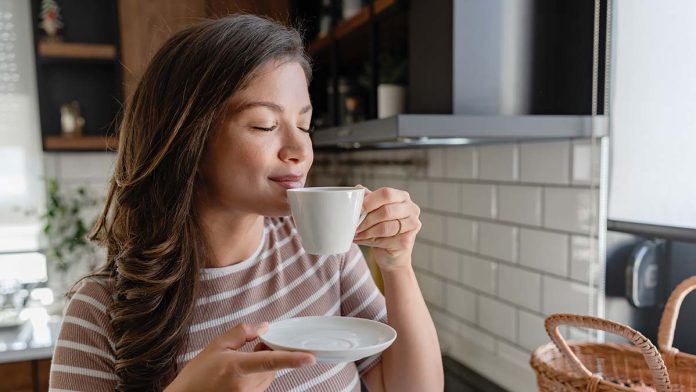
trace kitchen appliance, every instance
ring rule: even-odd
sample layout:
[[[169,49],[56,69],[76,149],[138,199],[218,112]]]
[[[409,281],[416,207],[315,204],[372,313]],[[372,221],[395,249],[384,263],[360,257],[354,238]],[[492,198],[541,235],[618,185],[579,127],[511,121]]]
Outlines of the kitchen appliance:
[[[317,130],[312,138],[315,148],[393,148],[419,146],[468,144],[473,143],[603,136],[606,130],[606,119],[602,116],[592,116],[593,86],[598,85],[598,107],[602,108],[603,50],[604,18],[594,19],[595,2],[604,8],[605,1],[506,0],[434,0],[409,2],[408,38],[409,42],[409,72],[407,114]]]

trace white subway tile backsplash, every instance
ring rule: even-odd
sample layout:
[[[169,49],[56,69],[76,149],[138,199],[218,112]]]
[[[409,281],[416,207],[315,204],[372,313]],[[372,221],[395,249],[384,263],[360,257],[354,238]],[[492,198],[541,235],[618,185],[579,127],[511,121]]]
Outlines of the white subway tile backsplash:
[[[461,249],[471,251],[475,251],[476,247],[476,221],[455,217],[449,216],[445,218],[445,243],[450,246]]]
[[[422,212],[420,218],[422,225],[421,229],[417,237],[439,243],[441,243],[444,241],[444,216],[426,212]]]
[[[448,178],[461,179],[472,179],[477,177],[477,166],[478,162],[477,155],[477,151],[475,147],[461,147],[457,148],[449,148],[445,150],[445,161],[446,175]]]
[[[401,179],[389,178],[387,179],[383,179],[382,178],[380,187],[385,187],[392,188],[400,190],[406,190],[407,192],[407,183],[405,179]],[[353,185],[358,184],[353,180],[349,180],[348,183]]]
[[[474,292],[449,283],[446,283],[446,297],[445,304],[447,311],[461,318],[474,323],[476,322],[476,296]]]
[[[421,180],[408,180],[405,188],[409,193],[413,201],[422,208],[428,208],[431,206],[429,194],[429,183],[425,181]]]
[[[592,314],[596,309],[595,304],[591,303],[593,296],[593,290],[587,285],[559,279],[547,276],[543,277],[543,310],[544,314],[559,313]]]
[[[445,176],[445,149],[428,149],[428,161],[427,176],[431,178],[441,178]]]
[[[481,296],[478,296],[478,314],[479,326],[484,329],[491,332],[497,336],[513,341],[516,339],[516,321],[515,308],[496,300]]]
[[[477,217],[490,218],[496,217],[496,191],[494,185],[476,184],[463,184],[461,190],[461,212],[466,215]]]
[[[571,257],[570,264],[570,275],[573,279],[584,282],[589,282],[591,275],[595,283],[597,283],[597,274],[599,267],[597,264],[593,269],[592,260],[596,260],[596,256],[592,251],[596,252],[597,246],[597,240],[584,236],[572,236],[571,241],[571,249],[570,253]]]
[[[527,143],[520,145],[520,159],[521,181],[525,182],[559,184],[568,184],[570,171],[570,144],[567,140],[560,142]]]
[[[518,310],[519,334],[517,342],[520,346],[532,351],[540,346],[549,342],[550,340],[545,330],[544,323],[544,318],[538,315],[527,312],[523,310]]]
[[[412,256],[412,264],[417,267],[427,270],[430,270],[430,266],[432,257],[432,247],[429,245],[417,240],[414,245]]]
[[[392,151],[359,151],[323,158],[338,162],[344,159],[425,159],[429,164],[417,167],[378,167],[366,165],[347,167],[334,163],[323,169],[313,169],[314,176],[322,178],[330,186],[338,181],[357,181],[373,190],[384,185],[407,190],[415,202],[424,209],[420,218],[423,224],[413,251],[413,263],[418,281],[437,327],[443,350],[460,347],[465,339],[510,362],[527,367],[528,353],[549,341],[544,328],[544,314],[563,312],[584,314],[596,312],[597,289],[590,288],[587,282],[597,283],[599,268],[592,264],[597,239],[589,240],[590,229],[598,225],[596,217],[598,188],[590,190],[590,181],[594,179],[598,187],[599,143],[594,149],[588,139],[553,142],[467,146],[462,147]]]
[[[460,322],[456,319],[443,312],[431,308],[430,313],[437,330],[439,331],[443,329],[448,331],[452,333],[458,333],[459,327]]]
[[[512,226],[483,222],[478,223],[478,249],[481,254],[511,262],[517,262],[517,237],[518,229]]]
[[[589,141],[583,140],[574,142],[572,146],[573,155],[572,178],[573,184],[580,185],[590,184],[593,179],[598,184],[600,169],[600,146],[599,142],[594,145]]]
[[[521,228],[519,233],[520,237],[520,264],[542,271],[562,276],[567,276],[568,272],[568,235],[545,231]]]
[[[531,353],[523,350],[508,343],[502,340],[497,340],[497,352],[500,357],[504,358],[509,361],[520,367],[525,368],[525,369],[529,367],[529,362]]]
[[[417,277],[418,282],[425,300],[430,303],[442,308],[445,303],[445,285],[443,280],[437,278],[427,274],[419,273]]]
[[[477,290],[491,294],[495,294],[496,291],[498,263],[493,262],[468,255],[462,255],[460,267],[460,282],[465,285],[473,288]]]
[[[516,186],[506,186],[502,185],[498,187],[498,219],[513,222],[537,226],[541,224],[541,203],[542,189],[538,187]]]
[[[458,213],[460,205],[460,185],[454,183],[434,182],[431,187],[432,204],[430,208],[451,213]]]
[[[518,268],[505,265],[500,265],[498,271],[498,293],[499,297],[520,306],[537,311],[541,310],[541,275]]]
[[[456,280],[459,275],[460,254],[451,250],[435,247],[433,250],[433,257],[431,263],[431,270],[436,274],[444,278],[452,280]]]
[[[113,171],[116,154],[104,152],[98,152],[96,153],[59,153],[58,160],[60,166],[59,173],[63,181],[99,182],[105,185]]]
[[[593,224],[597,225],[595,217],[597,212],[593,210],[593,197],[596,198],[597,193],[587,189],[561,188],[546,188],[544,191],[544,226],[550,228],[561,230],[584,233],[589,232]]]
[[[495,351],[495,340],[492,336],[464,323],[460,323],[459,335],[463,338],[476,345],[488,351],[493,352]]]
[[[484,180],[507,181],[515,181],[518,179],[519,167],[518,147],[514,144],[501,144],[497,145],[488,145],[479,147],[479,166],[479,178]]]

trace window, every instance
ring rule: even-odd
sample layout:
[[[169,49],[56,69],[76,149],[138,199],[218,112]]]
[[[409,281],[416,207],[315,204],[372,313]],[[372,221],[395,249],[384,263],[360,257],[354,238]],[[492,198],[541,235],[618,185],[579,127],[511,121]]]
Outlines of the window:
[[[30,5],[27,0],[2,0],[0,4],[0,254],[10,254],[14,252],[29,252],[38,250],[41,226],[37,214],[44,205],[43,166],[35,73],[34,55]],[[17,260],[28,257],[35,261],[35,256],[0,257],[0,263],[14,263],[10,266],[4,265],[0,266],[0,279],[19,279],[24,276],[34,279],[41,274],[45,275],[45,266],[40,263],[18,263]],[[27,209],[36,212],[31,215],[26,214]]]

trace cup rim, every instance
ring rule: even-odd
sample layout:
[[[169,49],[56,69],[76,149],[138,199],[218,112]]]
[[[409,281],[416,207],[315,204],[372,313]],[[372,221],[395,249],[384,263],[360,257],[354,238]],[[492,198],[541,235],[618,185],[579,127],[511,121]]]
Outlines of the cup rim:
[[[287,192],[304,193],[332,192],[333,191],[339,192],[340,191],[359,191],[365,189],[360,187],[338,186],[333,186],[331,187],[308,187],[296,188],[288,189]]]

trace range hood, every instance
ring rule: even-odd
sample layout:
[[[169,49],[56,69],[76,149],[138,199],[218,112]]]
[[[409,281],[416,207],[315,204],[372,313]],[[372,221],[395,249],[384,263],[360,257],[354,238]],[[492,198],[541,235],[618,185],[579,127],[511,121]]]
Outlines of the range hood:
[[[593,115],[592,105],[602,108],[601,73],[603,63],[594,64],[594,47],[602,37],[594,38],[594,2],[561,2],[554,0],[432,0],[409,2],[409,81],[407,103],[408,114],[317,130],[312,137],[317,149],[408,148],[416,146],[453,145],[592,137],[606,135],[607,121],[603,115]]]
[[[316,148],[333,148],[346,149],[369,148],[407,148],[421,146],[438,146],[520,141],[530,141],[605,136],[607,127],[605,116],[535,115],[509,116],[486,116],[419,114],[405,114],[392,117],[325,129],[314,134],[313,143]]]

